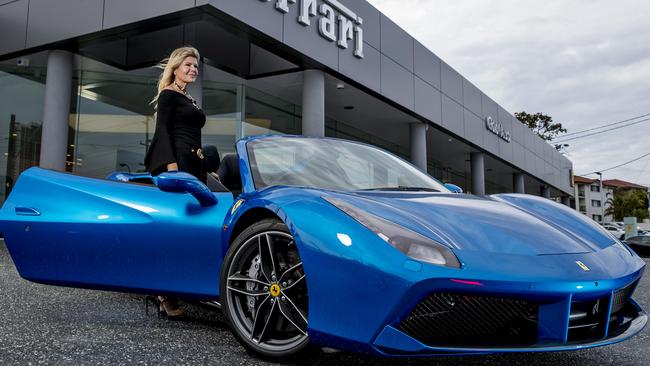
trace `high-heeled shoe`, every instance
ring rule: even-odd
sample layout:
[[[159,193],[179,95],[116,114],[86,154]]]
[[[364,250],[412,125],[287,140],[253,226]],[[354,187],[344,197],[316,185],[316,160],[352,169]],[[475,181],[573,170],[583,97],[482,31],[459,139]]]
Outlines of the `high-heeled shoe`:
[[[176,299],[164,296],[156,296],[159,304],[159,313],[165,317],[170,320],[179,320],[184,318],[184,315],[182,311],[179,307]]]
[[[145,309],[145,313],[148,317],[149,313],[149,304],[151,303],[156,307],[159,320],[162,316],[159,306],[160,306],[160,302],[158,301],[157,296],[149,295],[145,295],[144,300]]]

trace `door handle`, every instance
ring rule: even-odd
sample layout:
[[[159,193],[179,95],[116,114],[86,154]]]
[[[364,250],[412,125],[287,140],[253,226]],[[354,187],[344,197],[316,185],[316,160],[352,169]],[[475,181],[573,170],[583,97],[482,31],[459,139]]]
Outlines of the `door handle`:
[[[39,216],[42,214],[37,210],[33,208],[29,207],[16,206],[18,207],[15,207],[15,212],[17,215],[34,216]]]

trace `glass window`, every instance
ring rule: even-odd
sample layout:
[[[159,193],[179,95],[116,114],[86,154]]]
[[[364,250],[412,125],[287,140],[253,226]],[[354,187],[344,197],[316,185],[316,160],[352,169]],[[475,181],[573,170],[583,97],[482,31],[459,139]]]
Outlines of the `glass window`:
[[[601,201],[597,200],[591,200],[591,206],[594,207],[601,207]]]
[[[596,185],[592,185],[591,187],[590,185],[590,190],[593,192],[600,192],[600,187]]]
[[[237,84],[203,80],[203,109],[206,114],[206,123],[202,131],[202,142],[203,146],[210,145],[216,146],[221,155],[234,152],[237,127],[241,120],[241,103],[240,96],[242,87]]]
[[[74,140],[75,152],[69,159],[74,168],[74,172],[81,175],[102,178],[107,176],[111,171],[126,171],[137,172],[146,170],[143,163],[147,149],[155,131],[154,106],[151,101],[155,95],[160,70],[150,67],[129,71],[122,71],[82,57],[76,113],[72,116],[75,128]],[[202,145],[216,145],[221,155],[233,152],[242,109],[241,86],[234,77],[222,82],[228,75],[205,64],[206,73],[203,82],[202,108],[206,114],[206,123],[202,131]]]
[[[248,136],[268,134],[293,134],[298,135],[302,133],[301,114],[301,106],[297,105],[261,91],[251,87],[245,86],[245,122],[243,128],[243,135]]]
[[[30,167],[39,165],[40,160],[41,135],[45,86],[46,67],[32,59],[32,66],[16,66],[15,59],[0,63],[0,181],[0,203],[4,201],[16,181],[19,174]]]
[[[602,216],[600,215],[592,215],[594,221],[601,222],[602,220]]]
[[[136,172],[145,170],[143,160],[155,127],[153,116],[154,108],[150,101],[155,95],[157,79],[157,71],[150,68],[128,72],[103,67],[109,71],[86,70],[82,61],[83,69],[79,72],[80,78],[77,105],[77,113],[72,117],[76,119],[74,142],[75,151],[69,163],[73,165],[74,173],[90,177],[103,178],[113,171],[127,171]],[[93,63],[93,69],[100,68]]]

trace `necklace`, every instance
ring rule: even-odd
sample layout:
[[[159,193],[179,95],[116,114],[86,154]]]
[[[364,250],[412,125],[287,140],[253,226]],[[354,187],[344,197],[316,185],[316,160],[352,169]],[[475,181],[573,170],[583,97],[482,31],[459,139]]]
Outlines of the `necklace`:
[[[195,99],[187,92],[186,88],[182,88],[174,79],[173,83],[176,88],[181,92],[182,92],[184,96],[185,96],[190,100],[192,104],[195,108],[200,109]]]
[[[187,93],[186,88],[181,87],[176,81],[173,81],[173,83],[177,89],[183,93],[183,94],[187,95]]]

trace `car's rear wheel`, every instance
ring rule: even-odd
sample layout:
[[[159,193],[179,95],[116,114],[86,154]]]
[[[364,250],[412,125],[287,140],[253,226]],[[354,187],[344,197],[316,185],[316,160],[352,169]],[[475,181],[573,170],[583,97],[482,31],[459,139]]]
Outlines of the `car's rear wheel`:
[[[307,316],[308,304],[306,280],[301,259],[294,241],[285,224],[276,219],[267,219],[252,225],[237,236],[227,253],[222,270],[221,285],[222,303],[224,315],[237,339],[249,350],[264,357],[279,358],[295,356],[305,350],[309,342],[307,331]]]

